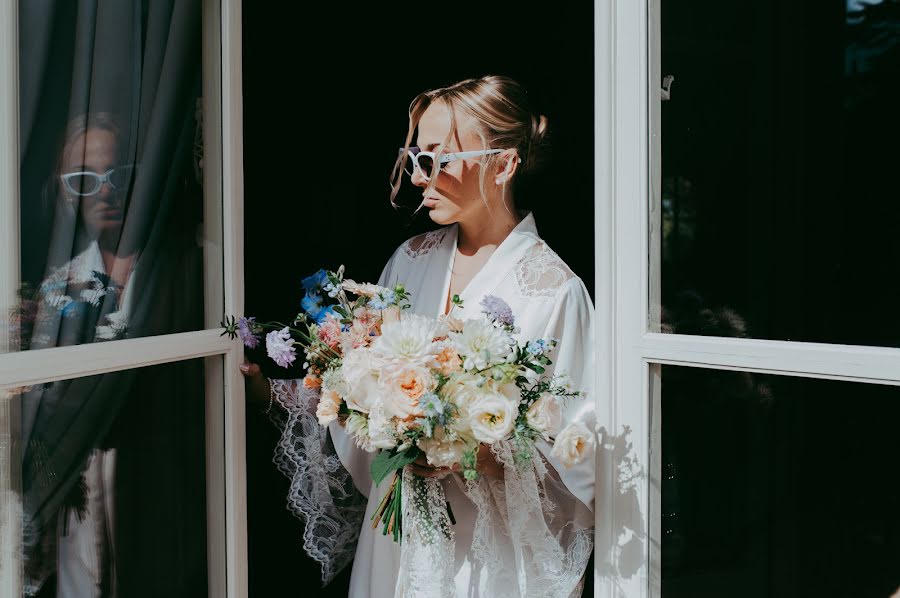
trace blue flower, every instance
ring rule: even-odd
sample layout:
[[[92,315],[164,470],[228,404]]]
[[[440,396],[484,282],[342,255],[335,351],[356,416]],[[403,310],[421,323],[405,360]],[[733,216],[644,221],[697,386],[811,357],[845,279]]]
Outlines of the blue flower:
[[[307,277],[302,279],[301,283],[303,287],[309,295],[317,294],[321,293],[328,282],[327,277],[327,272],[323,269],[322,269]]]
[[[301,301],[301,308],[310,316],[315,319],[322,308],[322,298],[320,295],[312,294],[306,294]]]
[[[60,309],[60,315],[68,318],[81,317],[85,314],[87,307],[86,303],[79,301],[71,301]]]
[[[368,306],[371,308],[377,310],[384,310],[396,303],[396,295],[394,290],[386,289],[368,301]]]
[[[302,309],[318,324],[322,323],[329,314],[337,316],[333,305],[325,306],[322,305],[323,298],[319,295],[306,295],[301,302]]]
[[[535,355],[539,355],[544,353],[549,347],[549,343],[542,339],[537,339],[539,340],[532,341],[527,344],[526,349],[530,354]]]

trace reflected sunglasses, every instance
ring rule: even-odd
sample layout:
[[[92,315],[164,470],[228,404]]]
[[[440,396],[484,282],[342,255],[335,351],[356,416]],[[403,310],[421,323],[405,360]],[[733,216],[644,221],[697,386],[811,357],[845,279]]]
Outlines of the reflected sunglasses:
[[[435,161],[437,160],[441,167],[445,164],[453,161],[466,159],[499,153],[507,150],[499,149],[478,150],[441,154],[439,159],[434,152],[423,151],[417,146],[410,146],[407,151],[410,160],[406,165],[404,169],[406,173],[412,176],[417,167],[426,181],[429,181],[435,170]],[[402,154],[404,149],[400,148],[398,152]]]
[[[120,190],[126,189],[133,176],[136,169],[136,165],[130,164],[113,168],[104,173],[98,173],[91,171],[79,171],[62,174],[60,178],[66,190],[70,193],[79,196],[90,196],[98,194],[105,182],[113,189]]]

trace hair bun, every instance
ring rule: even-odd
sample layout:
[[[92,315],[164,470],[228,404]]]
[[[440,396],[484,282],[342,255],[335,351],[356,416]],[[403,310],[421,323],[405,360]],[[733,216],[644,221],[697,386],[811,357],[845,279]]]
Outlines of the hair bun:
[[[549,123],[547,117],[543,115],[532,115],[531,120],[531,129],[526,157],[524,161],[524,166],[526,171],[530,171],[539,167],[544,162],[549,133]]]

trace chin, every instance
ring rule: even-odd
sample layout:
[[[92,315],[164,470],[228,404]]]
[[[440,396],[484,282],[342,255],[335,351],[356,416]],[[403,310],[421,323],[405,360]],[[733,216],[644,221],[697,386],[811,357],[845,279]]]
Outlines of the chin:
[[[429,209],[429,215],[430,219],[437,224],[445,226],[458,222],[458,215],[454,210],[453,212],[439,208]]]

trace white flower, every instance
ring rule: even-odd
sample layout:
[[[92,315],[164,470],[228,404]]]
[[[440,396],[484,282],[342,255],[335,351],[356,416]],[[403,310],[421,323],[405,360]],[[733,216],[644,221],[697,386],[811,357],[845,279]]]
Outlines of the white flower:
[[[465,425],[469,412],[469,407],[476,402],[478,398],[490,390],[484,377],[467,373],[458,373],[451,376],[442,388],[441,393],[444,400],[454,405],[459,412],[459,420],[456,426]]]
[[[427,368],[415,365],[385,365],[380,372],[378,383],[386,414],[401,419],[407,419],[424,415],[420,400],[424,394],[433,390],[435,382],[430,372]]]
[[[344,291],[361,296],[373,297],[387,290],[386,288],[370,283],[358,283],[349,279],[347,279],[342,282],[342,287]]]
[[[341,401],[340,396],[336,393],[332,391],[326,391],[321,393],[318,402],[316,410],[316,415],[320,425],[326,426],[337,417]]]
[[[419,447],[425,454],[428,463],[435,467],[450,467],[462,460],[462,456],[466,449],[466,444],[455,435],[451,434],[446,434],[443,427],[439,427],[435,431],[433,438],[421,438],[418,443]]]
[[[433,340],[446,334],[446,328],[436,320],[417,315],[409,315],[398,321],[385,322],[381,330],[381,334],[372,345],[372,353],[386,362],[399,362],[424,366],[433,363],[435,355],[443,348]]]
[[[548,393],[543,393],[529,408],[526,414],[526,421],[530,427],[542,434],[545,440],[556,434],[559,429],[561,421],[561,412],[559,403],[556,397]]]
[[[486,394],[478,397],[471,401],[468,407],[468,424],[475,439],[481,442],[488,444],[504,439],[512,432],[518,412],[518,405],[499,392],[489,392]]]
[[[124,333],[127,327],[127,319],[128,313],[122,310],[107,314],[105,317],[108,325],[100,325],[96,327],[96,335],[99,340],[111,340],[117,338],[120,334]]]
[[[271,358],[279,365],[286,368],[290,366],[296,358],[296,351],[294,347],[295,342],[291,336],[288,326],[283,329],[269,332],[266,336],[266,342],[267,354]]]
[[[392,431],[390,421],[384,412],[383,405],[379,403],[376,403],[369,415],[368,428],[368,444],[375,449],[391,449],[397,446],[398,443]]]
[[[364,348],[351,350],[343,357],[341,370],[346,384],[347,393],[343,396],[349,409],[365,413],[370,411],[378,393],[377,384],[378,382],[369,350]]]
[[[507,383],[507,384],[496,385],[497,390],[511,401],[518,406],[521,401],[521,389],[514,383]]]
[[[106,289],[100,282],[100,284],[91,288],[81,290],[79,297],[81,301],[89,303],[95,307],[99,305],[100,301],[106,293]]]
[[[569,468],[583,461],[594,449],[595,442],[594,437],[590,430],[582,422],[575,422],[566,427],[556,438],[550,455],[559,459],[565,467]]]
[[[458,353],[464,357],[464,368],[468,370],[476,369],[481,370],[491,365],[505,362],[506,358],[510,352],[512,341],[510,336],[501,329],[495,327],[489,322],[482,320],[469,320],[465,322],[461,333],[451,333],[451,338]]]

